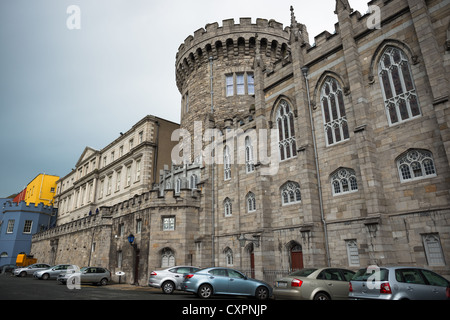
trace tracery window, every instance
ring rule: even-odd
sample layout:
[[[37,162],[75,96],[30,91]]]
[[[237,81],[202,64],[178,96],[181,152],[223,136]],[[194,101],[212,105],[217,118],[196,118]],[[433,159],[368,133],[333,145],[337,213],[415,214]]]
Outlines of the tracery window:
[[[323,113],[324,125],[326,140],[328,146],[349,139],[349,133],[342,89],[338,82],[333,78],[327,77],[321,91],[321,101]]]
[[[289,181],[290,182],[285,183],[281,188],[281,195],[282,203],[283,205],[301,202],[301,196],[300,187],[298,183]]]
[[[295,136],[294,119],[294,114],[291,109],[290,106],[286,100],[281,100],[276,113],[276,119],[279,137],[279,145],[280,159],[283,160],[288,159],[297,155]]]
[[[190,188],[193,189],[197,189],[197,176],[196,174],[192,174],[190,177]]]
[[[230,199],[228,198],[227,197],[224,201],[224,213],[225,217],[231,216],[232,214],[232,204]]]
[[[430,151],[414,149],[409,151],[397,159],[397,164],[400,176],[401,182],[422,179],[430,177],[436,176],[436,171],[435,167],[432,153]]]
[[[342,194],[358,191],[358,187],[357,183],[356,174],[353,169],[341,168],[331,175],[331,182],[333,193],[333,195],[337,195]]]
[[[379,77],[384,99],[387,117],[390,125],[400,123],[413,118],[421,116],[421,112],[409,62],[403,51],[395,47],[387,47],[382,55],[378,65],[379,71]]]
[[[226,266],[233,266],[233,254],[232,250],[228,247],[224,250],[226,261]]]
[[[252,212],[256,210],[256,202],[255,195],[251,192],[249,192],[246,197],[247,208],[247,212]]]
[[[161,253],[161,267],[164,268],[175,266],[175,256],[173,252],[170,248],[164,248]]]
[[[225,145],[223,154],[224,160],[224,180],[228,180],[231,179],[231,162],[230,149],[227,145],[226,147]]]
[[[246,172],[249,173],[254,171],[255,167],[253,159],[253,147],[249,136],[248,135],[245,139],[245,156],[246,168]]]

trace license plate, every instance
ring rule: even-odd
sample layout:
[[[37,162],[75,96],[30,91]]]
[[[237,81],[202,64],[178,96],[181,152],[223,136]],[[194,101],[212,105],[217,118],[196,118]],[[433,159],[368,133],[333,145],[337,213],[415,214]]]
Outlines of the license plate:
[[[277,287],[287,287],[287,282],[277,282]]]

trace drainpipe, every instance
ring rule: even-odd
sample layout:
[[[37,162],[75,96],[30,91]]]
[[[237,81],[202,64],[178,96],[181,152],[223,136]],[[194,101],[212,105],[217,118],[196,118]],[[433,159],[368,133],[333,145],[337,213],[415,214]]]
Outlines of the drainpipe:
[[[307,75],[308,77],[308,72],[309,68],[306,66],[301,68],[306,84],[308,104],[311,126],[312,136],[314,151],[315,162],[316,172],[318,184],[319,204],[321,216],[321,219],[323,224],[325,243],[326,254],[327,266],[330,267],[331,265],[329,249],[328,235],[327,230],[327,224],[324,215],[321,182],[319,168],[318,155],[315,134],[314,124],[310,99],[310,92],[308,80]]]
[[[212,265],[214,268],[215,264],[215,186],[214,188],[215,181],[214,177],[215,173],[215,162],[213,159],[213,162],[211,166],[212,168],[211,177],[212,193],[212,231],[211,236],[212,248],[211,252],[212,256]],[[213,57],[211,56],[209,57],[210,67],[210,79],[211,101],[211,112],[213,115],[214,111],[214,105],[213,100],[214,96],[213,89]],[[216,137],[214,137],[214,143],[216,143]],[[217,150],[216,151],[214,147],[214,152],[218,151]]]

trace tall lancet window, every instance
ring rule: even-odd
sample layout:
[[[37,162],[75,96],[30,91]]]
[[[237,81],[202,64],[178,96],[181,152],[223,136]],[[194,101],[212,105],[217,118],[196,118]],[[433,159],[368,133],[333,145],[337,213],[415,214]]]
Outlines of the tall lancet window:
[[[385,107],[388,120],[390,125],[399,123],[421,116],[421,112],[409,62],[403,51],[395,47],[387,47],[384,51],[378,64],[379,72],[379,77],[384,99]]]
[[[334,78],[328,77],[322,87],[321,94],[321,101],[323,113],[325,134],[328,147],[329,146],[342,141],[349,139],[349,133],[342,89],[338,82]]]
[[[294,119],[294,115],[289,104],[286,100],[281,100],[278,107],[276,115],[276,119],[278,131],[279,139],[279,147],[280,159],[283,160],[291,158],[297,155],[295,136]]]

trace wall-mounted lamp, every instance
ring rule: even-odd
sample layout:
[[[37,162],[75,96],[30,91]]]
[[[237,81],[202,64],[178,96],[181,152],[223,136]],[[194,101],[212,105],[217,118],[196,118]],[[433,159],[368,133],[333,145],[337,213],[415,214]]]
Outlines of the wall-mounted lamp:
[[[238,239],[241,248],[243,248],[244,247],[246,242],[249,241],[253,243],[256,247],[259,247],[260,236],[258,235],[253,235],[254,238],[257,238],[255,239],[248,239],[242,234],[240,234],[237,239]]]

